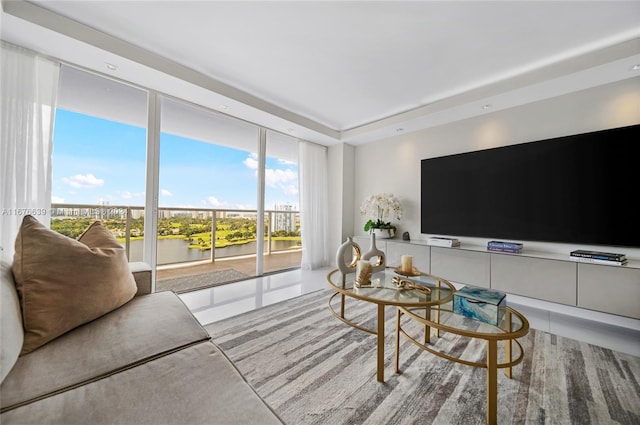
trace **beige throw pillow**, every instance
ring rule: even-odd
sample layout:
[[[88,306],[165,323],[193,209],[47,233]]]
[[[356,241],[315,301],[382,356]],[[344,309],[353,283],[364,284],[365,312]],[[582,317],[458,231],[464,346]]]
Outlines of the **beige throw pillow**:
[[[33,216],[25,216],[16,240],[14,261],[12,267],[21,306],[25,336],[21,354],[26,354],[74,328],[97,318],[121,306],[133,298],[137,288],[126,257],[125,251],[108,229],[99,222],[94,223],[76,240],[57,233],[41,224]]]

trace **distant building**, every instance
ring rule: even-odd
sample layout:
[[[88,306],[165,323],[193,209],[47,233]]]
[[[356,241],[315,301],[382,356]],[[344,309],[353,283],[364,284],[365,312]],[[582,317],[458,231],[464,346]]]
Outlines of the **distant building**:
[[[288,232],[292,232],[296,230],[296,216],[298,212],[294,210],[293,205],[289,204],[275,204],[275,211],[276,212],[272,213],[271,230],[273,232],[283,230]]]
[[[172,211],[163,209],[160,209],[158,212],[158,217],[164,219],[168,219],[172,217],[173,216]]]
[[[144,209],[131,208],[131,215],[132,219],[139,219],[143,217],[144,217]]]

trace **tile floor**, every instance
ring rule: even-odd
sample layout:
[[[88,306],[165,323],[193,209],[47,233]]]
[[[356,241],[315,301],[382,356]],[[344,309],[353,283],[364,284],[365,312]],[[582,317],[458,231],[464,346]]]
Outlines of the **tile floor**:
[[[232,283],[180,294],[181,298],[194,314],[199,321],[204,325],[262,307],[311,292],[328,288],[326,277],[331,269],[327,268],[311,271],[303,271],[299,269],[273,274]]]
[[[209,324],[223,319],[314,291],[328,288],[326,277],[331,268],[310,271],[294,270],[181,294],[181,298],[203,325]],[[533,328],[638,356],[640,356],[640,321],[611,315],[589,312],[580,309],[508,295],[507,303],[525,315]]]

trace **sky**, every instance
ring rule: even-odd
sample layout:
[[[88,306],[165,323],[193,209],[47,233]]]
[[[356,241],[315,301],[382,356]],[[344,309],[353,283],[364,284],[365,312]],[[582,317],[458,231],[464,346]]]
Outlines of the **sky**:
[[[105,204],[122,206],[144,206],[145,196],[146,129],[80,114],[58,108],[56,115],[53,142],[53,160],[52,203],[81,204]],[[257,156],[255,152],[248,152],[162,133],[160,145],[160,156],[159,207],[186,207],[238,209],[255,210],[257,205]],[[299,209],[298,192],[298,169],[297,164],[268,157],[266,162],[265,193],[265,209],[274,209],[276,204],[292,204],[294,209]]]

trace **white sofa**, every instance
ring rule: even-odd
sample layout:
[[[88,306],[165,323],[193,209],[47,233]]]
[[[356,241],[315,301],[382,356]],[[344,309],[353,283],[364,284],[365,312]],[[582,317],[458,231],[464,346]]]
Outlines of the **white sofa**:
[[[138,291],[128,302],[97,318],[72,329],[28,353],[21,353],[25,339],[25,328],[21,310],[25,303],[15,285],[15,272],[9,264],[3,263],[1,274],[1,348],[0,422],[4,425],[19,424],[117,424],[122,425],[161,424],[280,424],[284,423],[249,385],[233,364],[217,346],[178,296],[172,291],[151,293],[151,271],[142,263],[132,263],[131,269]]]

